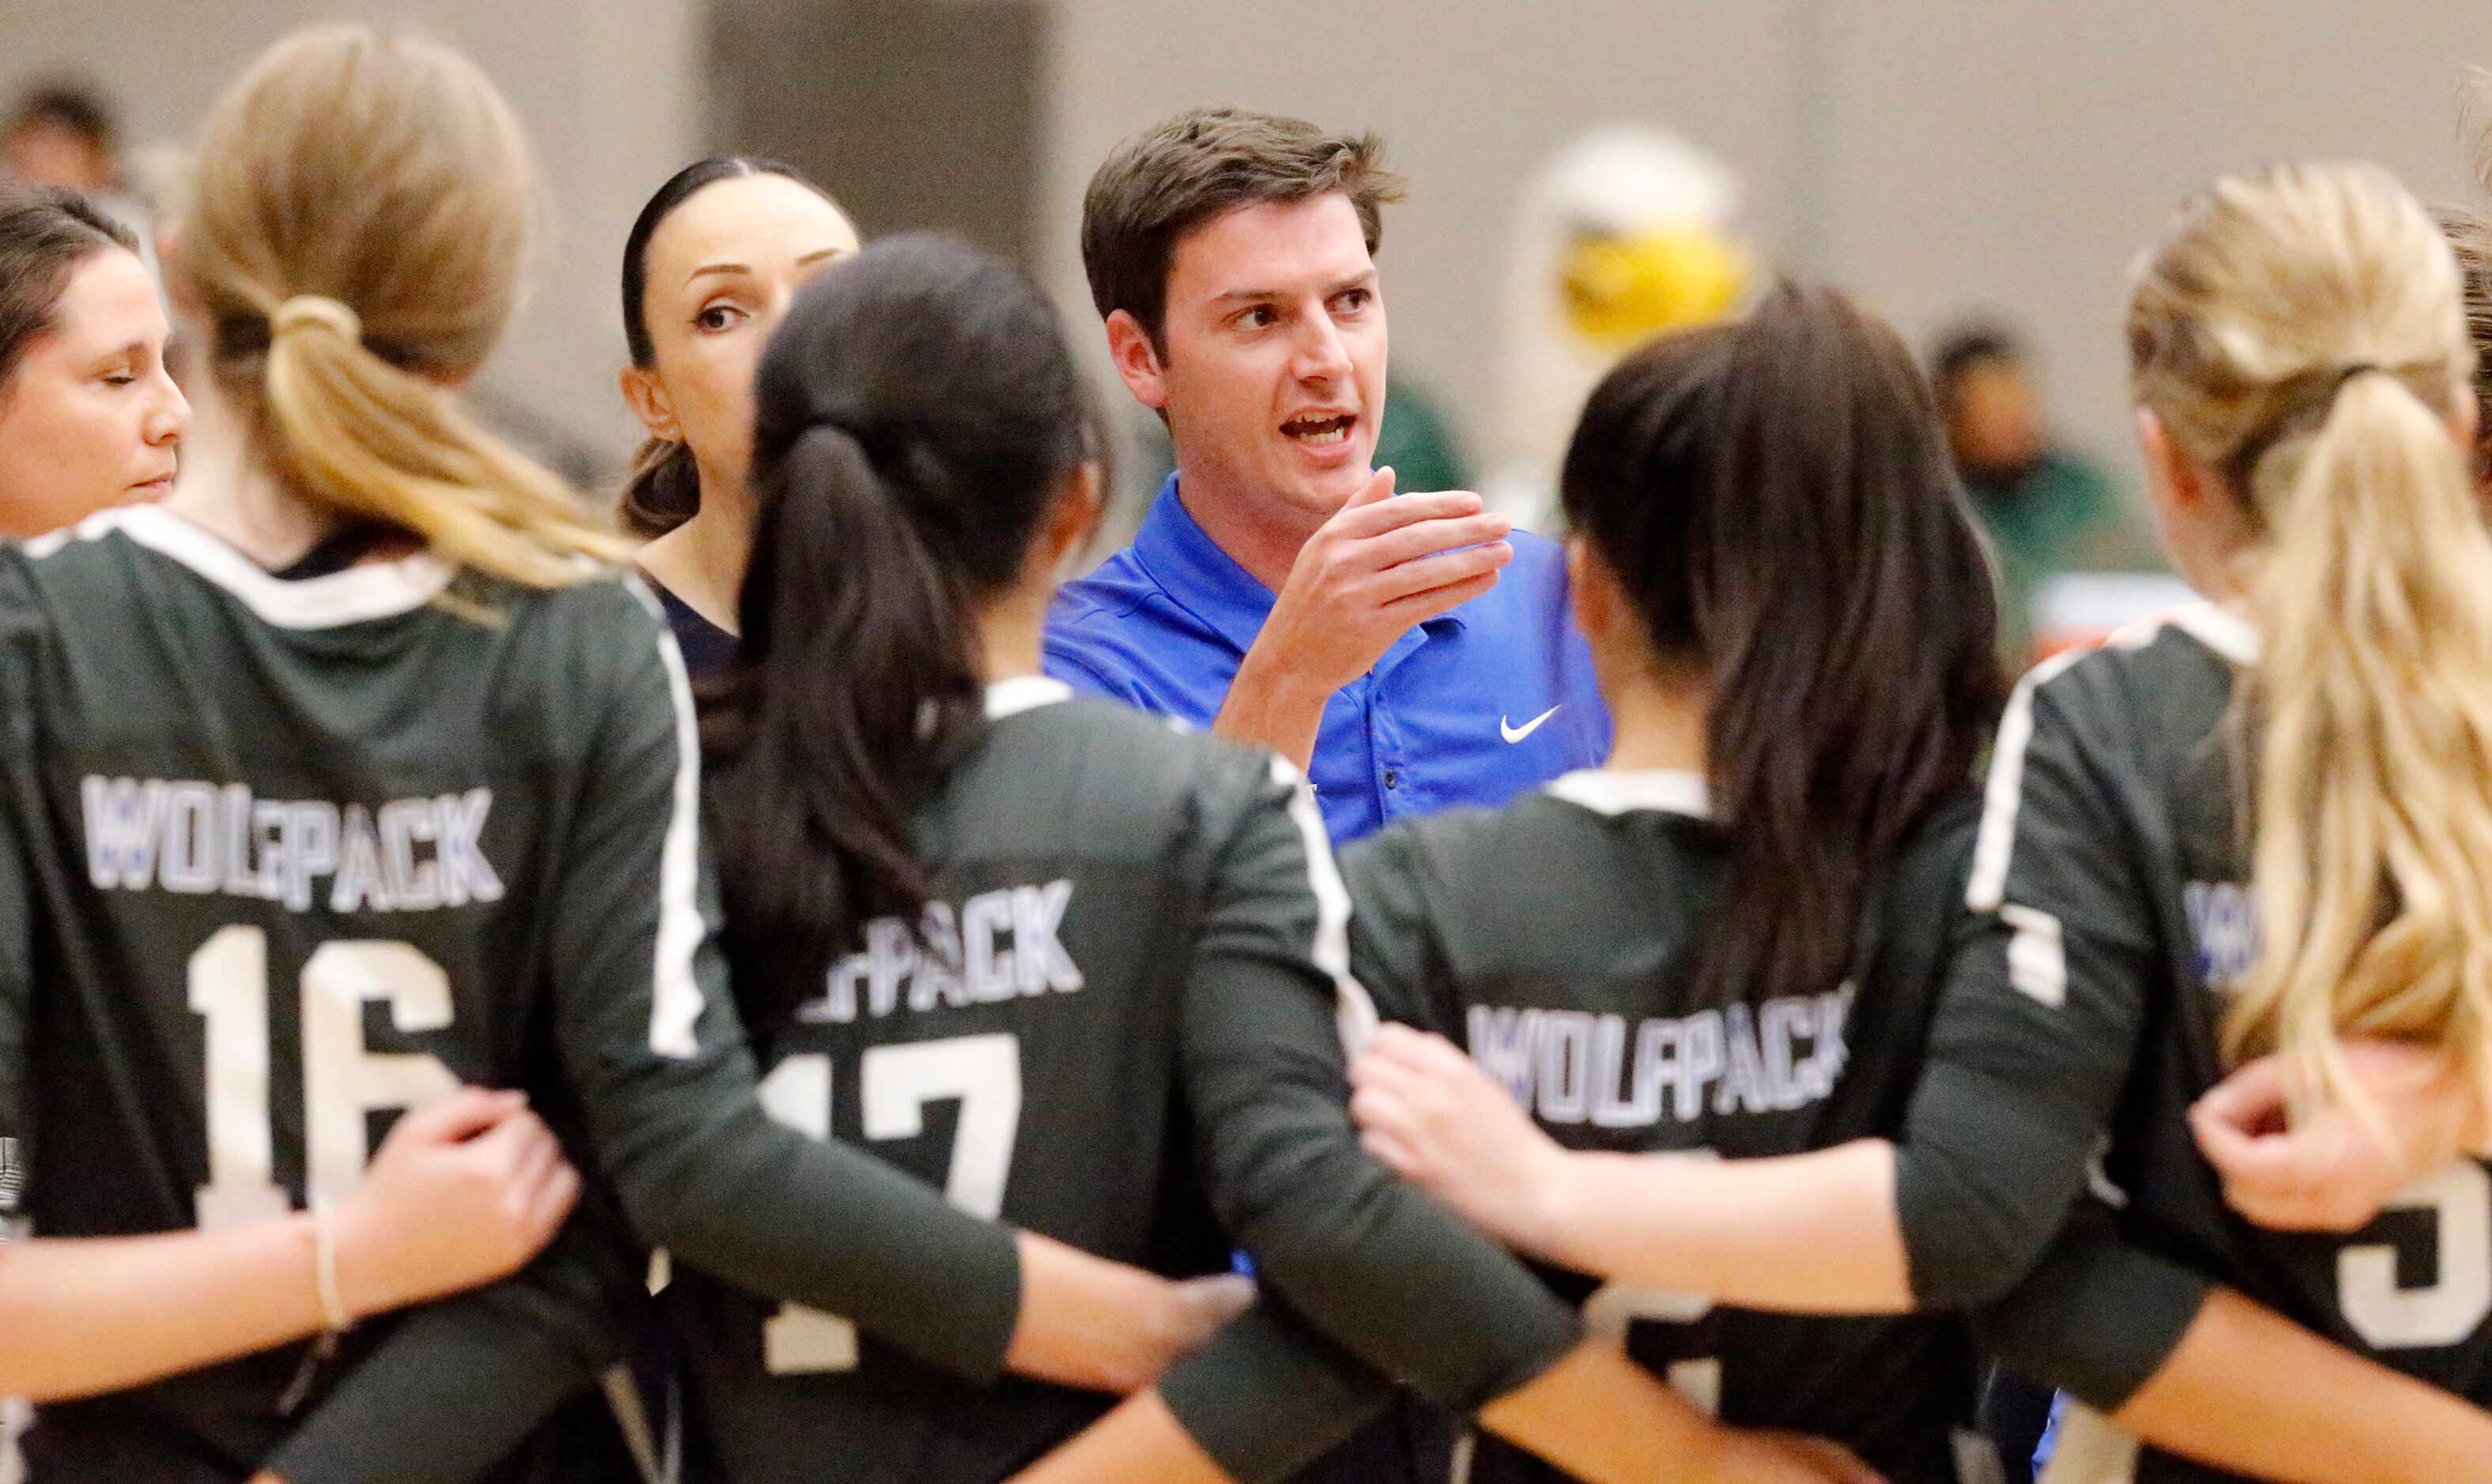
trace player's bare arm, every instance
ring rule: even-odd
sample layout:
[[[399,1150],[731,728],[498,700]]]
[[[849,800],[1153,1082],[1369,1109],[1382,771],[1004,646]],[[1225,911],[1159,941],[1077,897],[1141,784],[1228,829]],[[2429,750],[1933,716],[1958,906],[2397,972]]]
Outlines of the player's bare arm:
[[[2355,1355],[2228,1290],[2212,1292],[2171,1357],[2111,1419],[2138,1439],[2240,1473],[2277,1480],[2358,1484],[2463,1478],[2478,1472],[2492,1452],[2492,1416],[2449,1392]]]
[[[1352,1067],[1353,1110],[1371,1152],[1498,1237],[1549,1261],[1634,1283],[1703,1292],[1755,1307],[1820,1313],[1903,1313],[1914,1308],[1903,1240],[1894,1213],[1891,1144],[1865,1140],[1804,1154],[1732,1161],[1564,1150],[1466,1055],[1438,1035],[1387,1024]]]
[[[545,1245],[574,1203],[579,1183],[552,1137],[518,1095],[468,1088],[409,1113],[392,1130],[356,1191],[326,1221],[305,1212],[226,1230],[120,1238],[60,1239],[0,1245],[0,1325],[12,1338],[0,1356],[0,1390],[42,1402],[117,1389],[317,1333],[359,1318],[508,1275]]]
[[[1536,1379],[1492,1402],[1477,1414],[1480,1424],[1588,1481],[1681,1481],[1685,1484],[1875,1484],[1880,1477],[1840,1447],[1822,1439],[1722,1427],[1606,1340],[1587,1339]],[[1136,1396],[1015,1477],[1015,1484],[1082,1484],[1103,1478],[1148,1480],[1156,1484],[1212,1484],[1231,1478],[1186,1430],[1155,1389]]]

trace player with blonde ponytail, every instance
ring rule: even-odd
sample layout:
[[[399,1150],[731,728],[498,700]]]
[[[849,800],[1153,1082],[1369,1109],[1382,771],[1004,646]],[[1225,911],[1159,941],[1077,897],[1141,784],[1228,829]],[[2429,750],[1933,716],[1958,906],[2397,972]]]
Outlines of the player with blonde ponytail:
[[[2294,167],[2221,182],[2202,195],[2139,276],[2126,320],[2145,441],[2176,555],[2197,587],[2235,608],[2258,636],[2231,702],[2260,928],[2256,961],[2233,987],[2221,1020],[2223,1052],[2237,1062],[2275,1050],[2299,1093],[2377,1116],[2347,1064],[2341,1035],[2393,1037],[2447,1049],[2478,1091],[2492,1091],[2492,542],[2468,464],[2477,414],[2470,385],[2477,359],[2461,312],[2457,269],[2439,228],[2383,170]]]
[[[336,522],[375,523],[417,537],[443,561],[534,588],[562,587],[591,572],[578,557],[619,558],[630,548],[594,520],[564,482],[473,423],[455,397],[495,346],[519,301],[540,214],[536,165],[510,106],[464,59],[444,48],[321,27],[301,33],[266,52],[207,119],[199,145],[197,181],[172,263],[177,292],[210,329],[210,374],[266,472],[286,491]]]
[[[2019,685],[2002,720],[1926,1057],[1900,1136],[1778,1158],[1678,1163],[1560,1151],[1448,1044],[1391,1032],[1353,1070],[1359,1118],[1385,1160],[1532,1255],[1599,1276],[1767,1309],[1860,1314],[1983,1306],[1988,1345],[2017,1369],[2097,1407],[2152,1446],[2093,1477],[2348,1479],[2480,1477],[2492,1397],[2492,1172],[2479,1158],[2492,1076],[2492,546],[2471,470],[2477,365],[2448,238],[2392,177],[2370,165],[2292,164],[2221,180],[2191,197],[2136,268],[2126,317],[2139,426],[2164,545],[2206,602],[2037,668]],[[2070,1457],[2138,1449],[2085,1416]],[[1855,1040],[1883,1034],[1864,1001],[1848,1018]]]

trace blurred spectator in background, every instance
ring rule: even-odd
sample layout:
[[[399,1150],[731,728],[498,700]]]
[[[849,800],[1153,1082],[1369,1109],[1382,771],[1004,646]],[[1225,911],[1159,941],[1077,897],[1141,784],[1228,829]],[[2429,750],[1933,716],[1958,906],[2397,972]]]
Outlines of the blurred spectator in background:
[[[2002,663],[2019,673],[2034,659],[2034,597],[2046,579],[2065,573],[2152,571],[2162,566],[2146,524],[2096,466],[2052,440],[2029,357],[2015,334],[1996,321],[1968,321],[1943,337],[1932,357],[1932,382],[1960,475],[1998,553],[2002,592],[2000,636]]]
[[[136,195],[114,107],[100,90],[77,79],[56,78],[36,83],[20,95],[0,125],[0,183],[12,179],[25,184],[77,191],[135,234],[139,255],[151,274],[159,274],[157,225],[163,203],[148,198],[160,191],[174,193],[176,177],[187,175],[187,159],[177,151],[154,151]]]
[[[68,188],[94,194],[117,192],[123,184],[118,133],[112,109],[98,91],[74,81],[53,81],[36,85],[20,98],[0,129],[0,165],[26,183]]]

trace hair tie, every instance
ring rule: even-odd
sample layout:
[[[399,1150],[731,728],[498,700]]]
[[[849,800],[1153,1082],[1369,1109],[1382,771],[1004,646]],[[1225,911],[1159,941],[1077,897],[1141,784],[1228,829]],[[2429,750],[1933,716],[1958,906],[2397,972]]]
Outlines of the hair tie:
[[[361,343],[362,324],[360,318],[350,307],[335,299],[315,294],[300,294],[287,299],[268,317],[272,341],[298,329],[316,326],[330,329],[350,343]]]

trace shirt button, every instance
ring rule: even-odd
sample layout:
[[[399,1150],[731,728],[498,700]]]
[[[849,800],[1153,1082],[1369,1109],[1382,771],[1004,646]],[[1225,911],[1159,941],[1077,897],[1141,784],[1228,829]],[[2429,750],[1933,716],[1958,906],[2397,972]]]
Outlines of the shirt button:
[[[1385,787],[1389,789],[1397,788],[1399,778],[1398,769],[1388,768],[1383,772],[1383,780]]]

